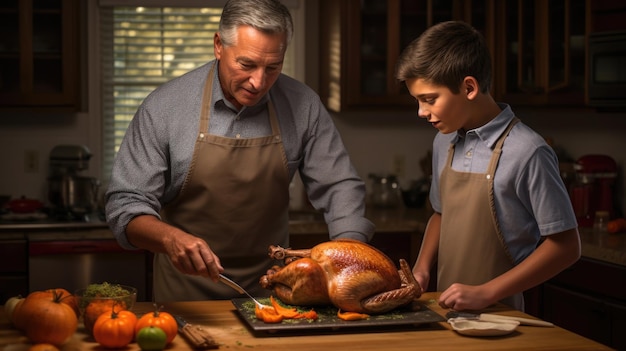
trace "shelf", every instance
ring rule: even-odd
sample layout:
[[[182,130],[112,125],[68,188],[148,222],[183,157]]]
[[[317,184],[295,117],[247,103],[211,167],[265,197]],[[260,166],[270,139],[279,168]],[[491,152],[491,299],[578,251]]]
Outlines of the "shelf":
[[[326,106],[333,111],[359,110],[383,107],[389,109],[414,109],[416,102],[409,94],[404,84],[396,81],[395,74],[395,66],[400,53],[428,27],[438,22],[456,19],[460,19],[470,22],[482,31],[487,27],[487,20],[492,14],[489,9],[490,0],[368,0],[364,1],[352,0],[341,1],[321,0],[321,13],[325,20],[321,32],[321,42],[325,44],[320,51],[321,72],[320,95]]]
[[[76,111],[80,109],[79,50],[78,46],[79,36],[79,10],[80,0],[15,0],[5,1],[0,6],[0,30],[5,34],[0,40],[0,111],[33,111],[38,108],[47,111]]]

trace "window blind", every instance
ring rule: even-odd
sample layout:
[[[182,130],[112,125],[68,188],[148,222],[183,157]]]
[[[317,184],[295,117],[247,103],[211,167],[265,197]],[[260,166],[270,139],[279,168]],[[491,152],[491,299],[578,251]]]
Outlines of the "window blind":
[[[103,177],[106,181],[110,176],[115,155],[118,150],[128,125],[144,98],[158,86],[214,59],[213,46],[213,37],[218,28],[222,7],[188,8],[156,7],[103,6],[100,10],[102,80],[103,156]],[[283,73],[294,76],[294,52],[288,49],[283,67]]]

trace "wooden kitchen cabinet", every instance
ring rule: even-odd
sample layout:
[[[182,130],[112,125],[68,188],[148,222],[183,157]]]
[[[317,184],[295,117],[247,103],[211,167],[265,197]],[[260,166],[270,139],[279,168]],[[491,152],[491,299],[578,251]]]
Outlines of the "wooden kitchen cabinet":
[[[578,262],[541,286],[542,296],[542,313],[541,318],[552,322],[559,326],[619,350],[626,349],[626,305],[626,267],[586,258],[581,258]]]
[[[0,40],[0,110],[57,111],[77,111],[80,104],[79,83],[79,9],[80,0],[3,0],[0,4],[0,30],[3,34]]]
[[[590,33],[613,31],[622,31],[626,30],[626,3],[622,0],[594,0],[590,2]]]
[[[599,298],[562,288],[556,285],[546,284],[544,287],[545,309],[546,318],[559,326],[619,350],[623,350],[626,346],[626,339],[623,334],[626,326],[626,305],[611,303]]]
[[[20,295],[25,296],[28,292],[28,251],[26,239],[10,239],[0,241],[0,304],[2,304],[10,297]]]
[[[404,84],[395,79],[395,65],[402,50],[428,27],[440,22],[453,19],[462,19],[473,24],[482,31],[493,24],[493,0],[352,0],[345,1],[322,0],[320,9],[322,21],[320,25],[321,36],[320,65],[321,75],[320,94],[323,101],[330,110],[337,111],[353,109],[377,107],[397,107],[404,108],[415,105]]]
[[[340,111],[378,107],[394,107],[405,108],[416,105],[403,84],[396,82],[394,73],[397,59],[403,48],[430,26],[445,20],[462,20],[471,24],[485,36],[492,55],[494,70],[492,93],[497,100],[516,105],[547,106],[583,106],[585,102],[585,88],[587,76],[586,53],[587,38],[593,29],[604,28],[598,19],[610,17],[609,28],[615,28],[624,11],[624,5],[615,5],[615,0],[601,0],[594,2],[587,0],[428,0],[344,1],[322,0],[320,10],[323,20],[320,26],[321,47],[320,52],[320,96],[330,110]]]
[[[586,53],[586,39],[589,32],[588,26],[589,0],[504,0],[493,3],[496,13],[494,79],[494,94],[497,101],[504,101],[513,105],[585,105]]]

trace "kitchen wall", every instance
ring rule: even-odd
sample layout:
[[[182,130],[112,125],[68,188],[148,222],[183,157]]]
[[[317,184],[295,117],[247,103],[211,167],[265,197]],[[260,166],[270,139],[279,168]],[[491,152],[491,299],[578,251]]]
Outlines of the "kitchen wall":
[[[98,82],[90,84],[86,112],[70,115],[20,115],[0,113],[0,161],[4,166],[0,176],[0,194],[7,194],[13,197],[25,196],[46,200],[48,165],[48,156],[51,149],[57,144],[83,144],[90,148],[94,155],[90,163],[90,167],[83,175],[101,178],[101,144]],[[416,117],[414,110],[400,111],[369,111],[334,114],[334,118],[359,174],[366,180],[369,173],[392,173],[395,168],[394,160],[403,160],[405,164],[401,182],[406,185],[409,181],[423,176],[418,162],[430,148],[436,130],[424,121]],[[557,146],[562,148],[575,159],[583,155],[593,153],[610,155],[617,161],[620,171],[617,190],[622,209],[626,209],[624,172],[626,161],[626,113],[597,113],[593,110],[581,108],[524,108],[513,106],[516,113],[522,120],[543,135],[554,139]],[[307,57],[318,57],[315,49],[317,42],[318,14],[315,0],[306,2],[307,22]],[[306,82],[317,89],[317,62],[307,62]],[[97,33],[88,33],[86,52],[91,56],[97,56]],[[85,67],[85,73],[91,83],[98,74],[98,67],[90,65]],[[90,23],[98,20],[88,13]],[[29,166],[34,161],[34,167]]]
[[[26,196],[46,200],[46,178],[48,170],[47,158],[50,151],[56,144],[83,144],[88,146],[95,155],[84,175],[100,177],[100,139],[97,122],[91,119],[88,113],[69,116],[0,116],[0,159],[4,167],[0,175],[0,194],[8,194],[13,197]],[[388,173],[394,171],[394,159],[405,159],[405,171],[401,179],[403,184],[423,176],[418,162],[430,148],[435,131],[430,125],[414,116],[414,111],[401,112],[380,111],[376,112],[357,112],[334,115],[337,126],[351,155],[353,162],[359,173],[365,180],[370,173]],[[543,135],[554,139],[555,143],[575,159],[586,154],[607,154],[615,159],[620,170],[617,190],[622,209],[626,208],[624,197],[625,182],[623,173],[626,162],[626,113],[603,114],[583,109],[539,109],[517,108],[515,110],[520,118]],[[25,154],[34,152],[38,157],[36,170],[26,170]]]
[[[0,194],[10,195],[14,198],[22,196],[46,200],[48,167],[48,160],[49,154],[53,147],[60,144],[75,144],[86,145],[91,151],[95,155],[90,162],[89,169],[80,174],[100,178],[99,155],[100,151],[99,120],[95,120],[87,113],[68,115],[43,115],[13,114],[7,115],[0,112],[0,161],[3,166],[3,170],[0,174]]]
[[[413,110],[403,113],[381,112],[367,112],[336,115],[335,120],[354,163],[361,176],[365,178],[372,172],[384,173],[394,171],[394,158],[405,158],[406,168],[402,183],[406,184],[409,180],[417,179],[423,176],[418,162],[431,147],[431,143],[436,131],[425,121],[416,117]],[[626,184],[624,173],[626,162],[626,113],[597,113],[592,110],[580,108],[524,108],[512,106],[520,119],[542,135],[553,139],[556,147],[563,149],[574,160],[586,154],[605,154],[614,158],[619,168],[616,191],[622,209],[626,209],[624,194]]]

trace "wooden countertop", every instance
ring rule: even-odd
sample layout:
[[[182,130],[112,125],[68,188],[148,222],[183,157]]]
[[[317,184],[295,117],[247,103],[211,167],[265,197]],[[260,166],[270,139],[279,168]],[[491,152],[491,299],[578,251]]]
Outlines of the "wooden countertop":
[[[231,301],[176,302],[164,304],[164,310],[185,317],[188,322],[201,325],[208,329],[222,350],[328,350],[417,350],[462,350],[466,351],[481,350],[568,350],[610,350],[610,348],[558,327],[544,327],[520,326],[512,334],[496,337],[475,337],[463,336],[454,332],[446,322],[435,323],[395,330],[382,330],[370,329],[358,332],[330,331],[320,334],[301,336],[291,336],[278,333],[255,337],[248,327],[238,318],[238,314]],[[11,328],[2,309],[0,313],[0,348],[6,351],[26,351],[29,345],[25,337],[21,336],[17,330]],[[79,325],[79,330],[62,349],[62,351],[95,350],[103,349],[82,332],[82,325]],[[447,312],[436,304],[437,293],[425,293],[420,300],[431,309],[443,316]],[[506,306],[500,305],[481,312],[497,313],[534,318],[518,311],[510,310]],[[192,350],[179,334],[166,350]],[[140,315],[153,309],[149,302],[139,302],[132,310]],[[128,351],[139,350],[138,345],[134,343],[123,349]]]

